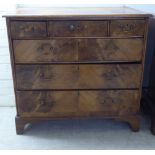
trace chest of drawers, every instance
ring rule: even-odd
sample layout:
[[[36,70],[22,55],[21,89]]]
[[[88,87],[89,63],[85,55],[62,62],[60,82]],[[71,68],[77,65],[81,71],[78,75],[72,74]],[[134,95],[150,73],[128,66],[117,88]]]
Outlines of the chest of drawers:
[[[76,9],[66,8],[57,8],[43,13],[41,10],[35,11],[31,15],[31,10],[19,10],[16,15],[6,15],[9,42],[12,67],[17,110],[16,123],[17,134],[22,134],[24,130],[24,126],[29,123],[60,118],[98,117],[111,118],[129,123],[133,131],[138,131],[140,123],[138,115],[140,104],[143,69],[146,41],[148,20],[150,15],[146,14],[127,8],[109,8],[109,10],[102,8],[79,8],[77,13]]]

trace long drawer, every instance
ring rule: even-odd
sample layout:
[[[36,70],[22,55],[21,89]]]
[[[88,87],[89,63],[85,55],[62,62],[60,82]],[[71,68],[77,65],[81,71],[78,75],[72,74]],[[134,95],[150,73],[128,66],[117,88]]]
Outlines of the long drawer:
[[[34,89],[88,89],[99,89],[108,88],[106,89],[115,88],[139,88],[141,79],[141,72],[142,68],[141,64],[90,64],[86,64],[84,65],[81,64],[77,65],[16,65],[16,74],[17,88],[25,90]]]
[[[54,62],[90,62],[115,61],[139,61],[142,59],[143,47],[143,39],[139,39],[138,38],[134,39],[63,39],[41,40],[15,40],[13,41],[15,60],[16,63],[39,63],[44,62],[42,63],[49,62],[47,63]]]
[[[113,115],[111,116],[129,114],[134,114],[138,111],[139,105],[139,91],[137,90],[108,90],[106,91],[17,91],[17,103],[18,109],[20,116],[30,117],[34,116],[37,117],[60,116],[58,117],[65,116],[70,116],[75,115],[80,116],[89,114],[94,113],[101,114],[106,116]]]

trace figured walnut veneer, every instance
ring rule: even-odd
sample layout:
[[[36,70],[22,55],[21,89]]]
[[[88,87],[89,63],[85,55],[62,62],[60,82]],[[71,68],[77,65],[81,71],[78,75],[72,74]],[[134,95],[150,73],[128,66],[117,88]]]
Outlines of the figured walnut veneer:
[[[141,72],[141,65],[137,64],[133,64],[129,65],[125,64],[99,64],[95,65],[89,64],[90,65],[87,64],[83,65],[23,65],[17,65],[16,67],[17,89],[28,90],[33,89],[37,90],[42,89],[105,89],[103,88],[109,89],[118,88],[116,89],[125,88],[137,88],[140,86]]]
[[[18,63],[42,63],[63,62],[82,62],[109,61],[140,61],[142,60],[142,56],[143,46],[144,40],[142,39],[137,38],[135,39],[62,39],[40,40],[15,40],[13,41],[15,57],[15,61]],[[22,55],[21,53],[22,50]]]
[[[12,68],[16,101],[17,112],[16,123],[17,134],[23,134],[26,123],[34,123],[39,121],[63,118],[98,117],[111,118],[129,123],[133,131],[138,131],[140,124],[138,113],[140,105],[141,92],[146,42],[148,20],[150,15],[126,7],[124,8],[57,8],[49,10],[36,10],[27,9],[23,10],[19,9],[15,15],[10,15],[6,16]]]

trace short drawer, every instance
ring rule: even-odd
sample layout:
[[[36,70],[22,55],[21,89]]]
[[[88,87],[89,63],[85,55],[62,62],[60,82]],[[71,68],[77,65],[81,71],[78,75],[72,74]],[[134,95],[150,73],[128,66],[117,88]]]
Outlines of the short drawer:
[[[78,102],[77,104],[78,98],[78,92],[74,91],[18,91],[16,92],[17,98],[17,105],[19,110],[19,114],[22,116],[26,116],[30,117],[32,116],[36,116],[47,117],[45,116],[51,115],[69,114],[77,112],[78,108]],[[27,101],[28,98],[28,103]]]
[[[107,25],[108,25],[107,21],[51,21],[49,24],[49,30],[50,36],[57,37],[100,37],[107,36],[107,32],[108,30]]]
[[[15,59],[16,64],[17,63],[37,63],[44,62],[42,63],[51,62],[93,62],[114,61],[139,61],[142,59],[143,47],[144,42],[143,39],[139,39],[138,38],[134,39],[63,39],[41,40],[14,40],[13,43]]]
[[[19,21],[12,21],[11,24],[11,36],[14,38],[31,38],[31,37],[33,38],[46,37],[47,35],[46,22],[42,22],[38,21],[40,22],[35,21],[37,22]]]
[[[16,68],[16,72],[17,88],[22,90],[33,89],[88,89],[97,89],[108,88],[106,89],[113,88],[139,88],[141,79],[141,72],[142,68],[141,64],[99,64],[95,65],[91,64],[87,65],[86,64],[82,65],[83,64],[79,65],[17,65]]]
[[[146,23],[145,20],[112,20],[110,24],[110,35],[113,36],[117,37],[130,36],[144,36],[146,25],[145,27]]]
[[[138,90],[113,90],[95,91],[89,90],[91,91],[18,91],[16,92],[17,98],[17,103],[19,114],[20,116],[29,117],[35,116],[37,117],[60,116],[58,117],[65,116],[83,116],[95,113],[100,115],[107,116],[113,116],[129,114],[134,114],[138,112],[139,106],[139,94]],[[29,99],[29,102],[27,102],[27,99]]]
[[[77,41],[73,39],[55,39],[53,40],[14,40],[13,43],[14,48],[15,62],[20,63],[28,63],[47,62],[72,62],[70,61],[77,62],[78,60],[78,48]]]

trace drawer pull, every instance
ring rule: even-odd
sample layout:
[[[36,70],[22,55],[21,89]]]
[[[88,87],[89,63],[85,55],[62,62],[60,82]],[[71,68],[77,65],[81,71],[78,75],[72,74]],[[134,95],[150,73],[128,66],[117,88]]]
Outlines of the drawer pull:
[[[103,105],[108,105],[110,103],[114,103],[114,100],[112,98],[108,97],[107,98],[103,100],[104,101],[100,103]]]
[[[121,30],[122,31],[126,33],[133,31],[134,31],[134,30],[136,26],[133,24],[127,24],[125,25],[121,25],[119,26]]]
[[[52,71],[50,70],[49,66],[46,66],[42,67],[44,68],[40,67],[40,74],[39,74],[41,79],[46,80],[51,80],[53,77]]]
[[[69,27],[70,31],[74,31],[75,30],[75,26],[74,25],[70,25]]]
[[[44,44],[43,44],[39,47],[37,49],[38,52],[43,52],[44,50],[45,54],[47,54],[50,52],[53,52],[54,49],[53,46],[50,45],[52,44],[46,43]]]
[[[112,71],[107,71],[107,72],[102,74],[102,77],[108,80],[112,80],[118,76],[118,73],[114,70],[110,70]]]
[[[21,27],[20,25],[20,30],[26,32],[30,32],[34,33],[35,31],[35,27],[33,26],[26,25],[22,25]]]
[[[52,75],[48,75],[44,73],[40,73],[40,78],[44,80],[51,80],[52,79]]]
[[[48,102],[44,100],[41,100],[40,103],[41,106],[51,106],[49,107],[53,106],[53,102]]]
[[[51,46],[50,49],[51,53],[52,52],[54,51],[54,47]]]
[[[104,50],[108,50],[106,51],[110,50],[108,51],[114,50],[115,51],[119,50],[119,47],[112,41],[110,41],[105,45]]]
[[[41,106],[45,105],[47,103],[43,100],[41,100],[40,103]]]

